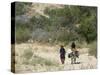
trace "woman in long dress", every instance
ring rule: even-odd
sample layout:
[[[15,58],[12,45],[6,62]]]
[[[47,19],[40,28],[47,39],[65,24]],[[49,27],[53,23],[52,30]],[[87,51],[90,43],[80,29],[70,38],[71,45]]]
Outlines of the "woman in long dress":
[[[65,62],[65,56],[66,52],[63,46],[61,44],[60,53],[60,59],[62,64],[66,63]]]

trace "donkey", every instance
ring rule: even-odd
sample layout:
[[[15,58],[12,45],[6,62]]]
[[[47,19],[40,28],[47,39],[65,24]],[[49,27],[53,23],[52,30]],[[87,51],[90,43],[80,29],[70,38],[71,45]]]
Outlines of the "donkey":
[[[77,51],[72,51],[72,52],[68,54],[68,58],[71,58],[71,64],[76,64],[77,62],[76,63],[76,58],[79,58],[79,52]]]

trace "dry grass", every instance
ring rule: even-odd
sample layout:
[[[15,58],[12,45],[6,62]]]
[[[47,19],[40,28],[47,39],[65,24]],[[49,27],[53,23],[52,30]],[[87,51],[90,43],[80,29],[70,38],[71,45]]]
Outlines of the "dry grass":
[[[84,51],[89,49],[86,48],[80,49],[81,54],[79,59],[76,61],[80,61],[82,63],[78,64],[74,64],[72,65],[70,64],[70,60],[67,56],[67,53],[66,56],[66,60],[64,65],[61,64],[59,57],[59,47],[58,45],[52,46],[48,45],[36,44],[38,43],[32,44],[28,44],[24,43],[22,44],[18,44],[14,47],[16,48],[15,56],[16,54],[15,58],[16,62],[15,60],[15,72],[18,73],[33,72],[39,72],[52,71],[67,70],[83,69],[92,69],[96,68],[97,62],[96,64],[97,60],[94,56],[88,56],[88,51]],[[65,47],[66,51],[68,50],[67,46]]]

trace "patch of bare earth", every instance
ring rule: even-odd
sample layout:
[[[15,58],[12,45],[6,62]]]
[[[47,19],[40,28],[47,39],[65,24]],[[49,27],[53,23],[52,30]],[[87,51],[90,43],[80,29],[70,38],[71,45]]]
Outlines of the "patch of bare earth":
[[[68,49],[69,48],[65,47],[67,53],[66,54],[66,58],[65,63],[66,64],[62,65],[59,58],[59,46],[57,45],[53,46],[40,44],[34,43],[36,44],[32,44],[24,43],[26,44],[22,43],[24,44],[16,44],[15,49],[16,49],[15,52],[16,56],[15,57],[16,62],[15,63],[15,67],[16,73],[34,72],[39,72],[52,71],[67,70],[71,70],[86,69],[93,69],[97,68],[97,59],[93,56],[89,56],[88,52],[88,48],[86,48],[78,49],[80,53],[80,57],[78,59],[77,57],[77,62],[80,62],[80,64],[73,64],[69,63],[72,61],[68,58]]]

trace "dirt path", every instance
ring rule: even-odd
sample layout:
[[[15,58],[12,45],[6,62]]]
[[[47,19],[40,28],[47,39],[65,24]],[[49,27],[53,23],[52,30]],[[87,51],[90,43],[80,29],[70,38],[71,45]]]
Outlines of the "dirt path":
[[[80,50],[80,55],[78,59],[77,57],[77,62],[81,62],[78,64],[72,64],[74,65],[70,64],[71,60],[66,56],[66,60],[65,63],[66,61],[65,66],[64,68],[69,70],[74,69],[93,69],[97,67],[96,64],[97,66],[97,60],[94,56],[90,56],[88,53],[88,48],[84,48],[80,49],[81,51]]]
[[[78,59],[77,57],[77,62],[79,62],[79,64],[71,64],[71,60],[72,59],[68,58],[68,51],[66,54],[65,64],[63,66],[61,63],[59,57],[59,55],[56,51],[55,53],[49,52],[49,54],[47,53],[43,53],[39,54],[39,56],[46,59],[51,59],[53,61],[59,62],[59,66],[61,69],[62,70],[70,70],[83,69],[93,69],[97,68],[97,60],[94,56],[90,56],[88,53],[88,48],[83,48],[81,49],[80,50],[80,55]],[[68,49],[67,48],[67,50],[68,50]],[[49,58],[47,58],[47,57],[48,57]]]
[[[81,54],[79,58],[77,58],[77,62],[81,62],[78,64],[72,64],[74,65],[70,64],[70,62],[71,60],[67,58],[66,63],[64,69],[67,70],[65,69],[69,70],[80,69],[92,69],[96,68],[97,63],[95,62],[97,61],[95,57],[93,56],[88,56],[88,54]]]

